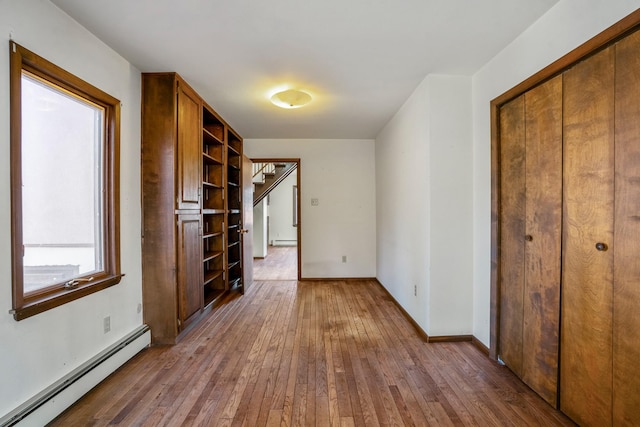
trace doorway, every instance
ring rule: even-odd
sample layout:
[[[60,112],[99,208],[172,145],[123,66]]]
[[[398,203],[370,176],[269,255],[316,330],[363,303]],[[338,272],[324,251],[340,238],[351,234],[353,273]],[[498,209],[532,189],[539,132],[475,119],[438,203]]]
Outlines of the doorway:
[[[254,203],[254,229],[253,254],[254,280],[258,281],[269,280],[300,280],[301,274],[301,225],[300,204],[301,182],[300,159],[280,158],[256,158],[252,159],[253,165]]]

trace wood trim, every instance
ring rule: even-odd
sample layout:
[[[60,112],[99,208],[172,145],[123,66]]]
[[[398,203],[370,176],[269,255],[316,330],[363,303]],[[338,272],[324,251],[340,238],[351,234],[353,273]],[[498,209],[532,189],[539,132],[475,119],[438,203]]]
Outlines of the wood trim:
[[[640,8],[633,12],[619,21],[571,51],[549,65],[493,100],[491,104],[501,105],[518,96],[532,88],[556,75],[565,71],[572,66],[603,49],[636,30],[640,23]]]
[[[429,336],[398,302],[377,278],[371,279],[374,280],[384,291],[401,312],[406,319],[410,322],[422,340],[428,343],[462,342],[471,342],[480,351],[487,356],[489,356],[489,349],[473,335],[460,335],[438,336]],[[324,280],[333,280],[331,279],[321,279]],[[368,280],[366,279],[357,279],[360,280]]]
[[[398,308],[406,319],[410,322],[422,340],[428,343],[430,339],[428,335],[421,327],[398,302],[381,282],[376,278],[372,279],[381,287],[391,300]]]
[[[302,189],[301,184],[301,162],[300,158],[251,158],[251,162],[266,163],[296,163],[297,173],[296,178],[297,182],[296,182],[298,194],[297,201],[298,222],[297,227],[297,280],[310,280],[302,278],[302,270],[301,266],[302,252],[302,229],[303,221],[301,213],[301,197],[300,197]]]
[[[500,249],[497,244],[500,240],[500,233],[498,220],[500,204],[499,193],[499,182],[501,178],[500,172],[501,168],[500,163],[499,107],[492,102],[491,107],[491,232],[491,246],[490,255],[491,259],[490,284],[490,341],[489,354],[490,358],[497,360],[498,356],[498,339],[500,332],[500,312],[499,308],[500,300],[500,290],[498,272],[498,267],[500,259]]]
[[[452,342],[473,342],[473,335],[446,335],[444,336],[429,336],[427,342],[431,343]]]
[[[491,358],[490,355],[490,351],[489,347],[485,346],[479,339],[474,336],[472,336],[472,344],[479,350],[488,357]]]
[[[107,93],[13,41],[9,40],[10,64],[10,146],[11,168],[10,174],[11,188],[12,304],[10,312],[16,321],[22,320],[32,316],[117,284],[121,281],[120,248],[120,206],[119,169],[120,119],[120,101]],[[23,70],[63,91],[96,104],[104,109],[104,140],[102,172],[103,184],[103,238],[104,264],[101,270],[92,274],[91,282],[83,284],[71,290],[64,287],[63,283],[57,283],[28,295],[24,295],[23,259],[20,255],[23,251],[22,197],[22,98],[21,91]],[[87,274],[78,278],[87,278]]]
[[[536,86],[565,71],[579,62],[607,47],[636,30],[640,27],[640,8],[633,12],[619,21],[525,80],[494,99],[490,102],[491,126],[491,246],[490,307],[490,338],[489,357],[496,361],[500,350],[498,344],[500,316],[499,308],[500,298],[498,267],[500,261],[499,232],[500,234],[499,213],[500,204],[499,195],[500,164],[499,159],[500,148],[499,121],[499,110],[502,105]]]

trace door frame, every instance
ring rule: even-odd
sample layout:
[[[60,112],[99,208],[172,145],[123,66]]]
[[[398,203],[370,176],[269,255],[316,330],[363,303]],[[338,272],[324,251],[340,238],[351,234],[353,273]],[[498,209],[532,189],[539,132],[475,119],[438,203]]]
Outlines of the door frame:
[[[500,350],[499,345],[500,303],[501,299],[500,290],[499,266],[501,261],[499,243],[501,222],[500,217],[500,190],[499,186],[500,178],[500,118],[499,111],[501,106],[538,85],[565,71],[592,54],[613,44],[640,27],[640,9],[638,9],[568,53],[543,69],[491,101],[490,105],[491,119],[491,250],[490,255],[491,261],[490,284],[490,340],[489,357],[497,361]]]
[[[300,158],[249,158],[254,163],[296,163],[297,173],[296,181],[297,194],[298,196],[296,206],[298,223],[296,228],[297,238],[297,279],[298,281],[302,280],[301,269],[302,247],[302,234],[301,232],[303,221],[301,213],[301,163]]]

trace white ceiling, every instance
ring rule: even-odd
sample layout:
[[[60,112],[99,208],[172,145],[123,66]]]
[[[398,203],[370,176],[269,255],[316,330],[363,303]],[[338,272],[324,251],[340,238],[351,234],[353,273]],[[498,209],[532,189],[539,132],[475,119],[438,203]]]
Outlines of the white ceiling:
[[[203,97],[207,102],[245,138],[374,138],[428,73],[471,75],[555,4],[558,0],[111,0],[51,0],[59,7],[142,71],[178,71]],[[307,89],[315,101],[303,108],[288,111],[274,106],[267,99],[275,87]]]

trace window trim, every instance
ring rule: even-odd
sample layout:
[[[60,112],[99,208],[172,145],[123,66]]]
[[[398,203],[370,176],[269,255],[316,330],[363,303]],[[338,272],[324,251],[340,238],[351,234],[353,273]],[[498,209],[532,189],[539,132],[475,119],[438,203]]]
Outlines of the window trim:
[[[88,83],[25,48],[10,40],[10,127],[11,231],[12,263],[12,308],[10,312],[17,321],[24,319],[83,297],[119,283],[123,275],[120,270],[119,173],[120,117],[120,101]],[[23,70],[105,108],[105,135],[102,170],[104,186],[103,201],[103,215],[104,239],[103,243],[104,263],[102,271],[78,277],[83,278],[94,277],[90,282],[81,282],[74,288],[65,288],[63,282],[25,296],[23,282],[23,245],[21,173],[21,131],[22,125],[21,112],[22,74]]]

